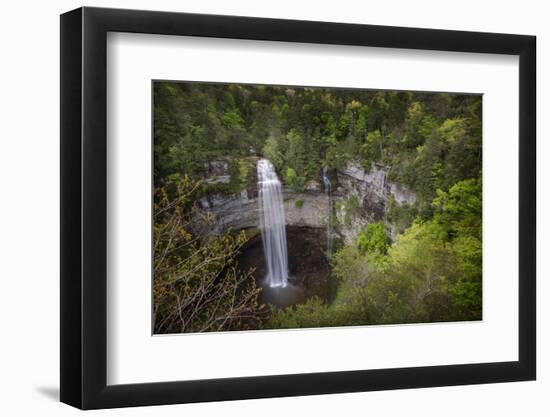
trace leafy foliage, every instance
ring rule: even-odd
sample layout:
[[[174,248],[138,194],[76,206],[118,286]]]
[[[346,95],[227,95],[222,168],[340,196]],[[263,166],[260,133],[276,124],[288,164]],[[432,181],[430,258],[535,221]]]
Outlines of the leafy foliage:
[[[154,247],[153,312],[155,333],[216,331],[234,329],[256,328],[260,322],[261,308],[257,301],[259,290],[249,278],[251,273],[238,270],[233,259],[246,240],[243,230],[236,235],[226,232],[219,236],[208,235],[208,231],[212,223],[212,217],[199,211],[193,203],[195,193],[200,189],[200,183],[191,180],[187,177],[181,178],[174,177],[170,183],[156,190],[154,213]],[[169,195],[176,195],[176,199],[171,199]]]
[[[431,204],[437,189],[446,191],[459,180],[479,177],[481,173],[481,96],[361,90],[240,85],[156,82],[154,88],[155,179],[157,184],[171,174],[185,172],[193,178],[203,178],[206,162],[220,156],[239,159],[252,155],[261,155],[271,160],[283,179],[295,190],[303,190],[308,181],[319,178],[321,166],[339,170],[349,161],[358,159],[367,171],[375,162],[389,168],[388,179],[407,186],[419,195],[422,217],[430,218],[433,208]]]
[[[392,224],[395,228],[397,233],[399,234],[405,231],[413,222],[418,216],[418,210],[415,205],[406,203],[398,204],[393,196],[390,196],[386,202],[387,206],[387,221]]]
[[[402,234],[388,247],[383,223],[374,223],[367,226],[359,236],[356,244],[345,246],[333,256],[334,273],[340,282],[335,301],[327,305],[318,300],[311,300],[306,305],[293,307],[278,311],[269,319],[268,326],[284,328],[298,327],[341,326],[353,325],[473,320],[481,320],[481,188],[479,180],[467,180],[457,183],[448,193],[440,192],[432,204],[438,209],[433,220],[415,223]]]
[[[154,318],[156,332],[205,331],[235,329],[308,327],[480,319],[482,310],[482,198],[481,96],[472,95],[243,85],[154,82],[154,182],[155,187],[154,228]],[[234,258],[247,239],[243,232],[224,230],[217,236],[210,234],[214,221],[196,206],[198,199],[211,192],[240,193],[251,181],[258,157],[266,157],[272,162],[286,185],[297,191],[304,191],[309,180],[320,182],[322,169],[339,170],[351,160],[359,162],[367,172],[375,165],[388,171],[387,180],[405,186],[417,194],[416,204],[399,203],[390,195],[386,202],[384,222],[368,224],[359,234],[357,240],[340,248],[331,257],[334,278],[338,281],[337,295],[330,304],[315,297],[302,304],[282,309],[273,309],[265,322],[266,309],[258,304],[258,292],[249,271],[241,271]],[[362,206],[355,195],[336,201],[332,225],[349,227]],[[209,164],[218,158],[229,162],[229,176],[219,181],[211,175]],[[295,200],[295,207],[302,208],[303,200]]]
[[[358,241],[357,242],[360,250],[364,253],[366,252],[380,254],[386,254],[389,243],[389,239],[386,233],[384,222],[369,223],[361,232],[358,237]]]

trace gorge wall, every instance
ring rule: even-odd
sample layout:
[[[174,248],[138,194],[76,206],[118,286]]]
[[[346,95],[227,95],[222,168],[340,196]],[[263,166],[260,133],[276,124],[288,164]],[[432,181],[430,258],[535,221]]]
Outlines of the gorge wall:
[[[376,166],[367,172],[357,163],[349,162],[346,167],[333,173],[330,177],[333,191],[331,195],[333,211],[332,220],[334,237],[342,239],[346,243],[350,243],[369,222],[386,221],[386,212],[389,198],[393,197],[397,204],[414,204],[417,198],[413,192],[395,183],[386,181],[387,170]],[[257,185],[255,181],[250,181],[242,191],[234,194],[214,193],[202,198],[199,203],[202,209],[214,215],[215,221],[214,234],[229,228],[233,230],[257,228],[259,224]],[[283,194],[286,222],[288,226],[318,228],[326,228],[329,217],[329,197],[322,188],[321,182],[310,181],[303,192],[296,192],[288,187],[284,187]],[[228,165],[223,162],[214,161],[216,177],[206,181],[211,183],[228,181],[229,173],[224,169]]]
[[[383,221],[387,223],[386,216],[389,198],[393,197],[398,205],[407,204],[414,204],[417,196],[411,191],[395,183],[387,181],[387,170],[376,165],[367,172],[357,162],[349,162],[344,169],[336,171],[336,185],[333,199],[335,203],[336,231],[345,243],[349,243],[355,239],[360,231],[369,223]]]

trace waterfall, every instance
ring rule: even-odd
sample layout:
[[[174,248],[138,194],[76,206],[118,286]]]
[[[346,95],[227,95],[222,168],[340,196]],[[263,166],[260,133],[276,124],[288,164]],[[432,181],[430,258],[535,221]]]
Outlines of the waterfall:
[[[331,229],[332,211],[331,187],[330,178],[329,180],[327,167],[323,167],[323,180],[325,191],[327,195],[328,199],[328,206],[327,225],[327,229],[326,233],[327,237],[327,253],[330,255],[332,251],[332,233]]]
[[[285,215],[282,194],[282,187],[274,168],[270,161],[266,159],[259,159],[257,167],[259,199],[259,210],[260,226],[267,269],[266,282],[271,287],[286,287],[288,282],[287,241],[285,227]]]

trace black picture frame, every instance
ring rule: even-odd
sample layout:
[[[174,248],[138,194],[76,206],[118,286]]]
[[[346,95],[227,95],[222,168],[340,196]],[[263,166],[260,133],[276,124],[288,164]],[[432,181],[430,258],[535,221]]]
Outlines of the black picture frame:
[[[61,358],[61,401],[82,409],[89,409],[275,397],[532,380],[536,378],[536,55],[536,38],[532,36],[440,30],[225,16],[94,8],[83,7],[61,15]],[[519,361],[334,372],[118,385],[107,386],[107,310],[107,182],[106,41],[108,32],[121,32],[329,44],[515,55],[519,58]]]

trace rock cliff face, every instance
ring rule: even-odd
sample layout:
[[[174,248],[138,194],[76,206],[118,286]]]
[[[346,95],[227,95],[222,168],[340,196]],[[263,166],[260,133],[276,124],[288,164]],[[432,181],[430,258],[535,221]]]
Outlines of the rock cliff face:
[[[395,183],[386,181],[387,172],[385,169],[375,166],[367,173],[357,162],[349,162],[345,168],[336,172],[337,186],[334,197],[336,210],[335,214],[339,225],[335,229],[345,243],[349,243],[356,238],[358,234],[368,223],[382,221],[386,221],[386,212],[388,199],[392,196],[398,204],[414,204],[417,196],[411,191]]]
[[[386,181],[386,171],[376,166],[366,173],[358,163],[350,162],[345,168],[334,173],[331,178],[333,192],[330,198],[321,189],[320,182],[310,183],[304,192],[295,192],[286,186],[283,191],[286,222],[288,226],[316,228],[326,228],[331,216],[333,225],[332,230],[334,237],[343,239],[345,243],[349,243],[355,239],[360,231],[370,222],[385,221],[388,197],[392,196],[398,204],[415,204],[416,194],[397,184]],[[230,228],[234,230],[259,227],[258,202],[256,184],[252,183],[238,194],[213,194],[200,200],[201,207],[215,216],[216,225],[212,233],[218,233],[225,229]],[[215,166],[217,178],[227,176],[221,163]]]
[[[258,197],[245,189],[238,195],[234,194],[230,195],[216,194],[201,199],[200,203],[202,208],[214,214],[216,221],[215,233],[219,233],[230,226],[233,230],[259,227]],[[326,227],[328,219],[329,201],[328,196],[321,193],[311,192],[297,193],[285,188],[283,194],[286,222],[289,226],[318,228]]]
[[[205,172],[206,182],[211,184],[220,183],[230,183],[230,168],[231,158],[221,158],[216,160],[211,161],[204,166]]]

